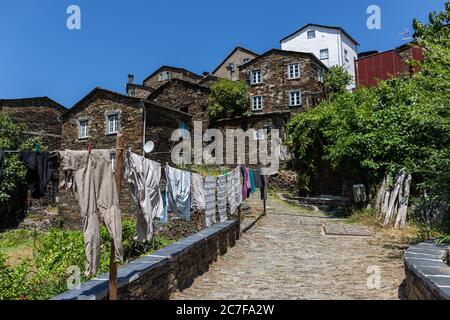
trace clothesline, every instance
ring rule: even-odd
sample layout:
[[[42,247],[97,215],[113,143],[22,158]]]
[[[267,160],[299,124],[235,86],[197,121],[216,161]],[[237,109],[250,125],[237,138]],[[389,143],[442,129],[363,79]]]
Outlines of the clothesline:
[[[65,150],[59,149],[58,150],[48,151],[37,151],[29,150],[25,151],[21,150],[0,150],[0,152],[9,153],[13,153],[32,152],[37,152],[44,153],[46,152],[51,154],[60,152]],[[228,175],[228,173],[221,174],[217,175],[204,175],[203,173],[196,171],[189,170],[182,168],[177,168],[179,167],[175,168],[187,172],[199,174],[204,177],[209,176],[219,177],[224,175]],[[156,152],[151,154],[168,154],[172,152]],[[161,165],[163,165],[163,164],[155,160],[153,160],[149,158],[144,157],[144,158],[149,159],[156,162]],[[238,165],[238,166],[232,169],[229,170],[231,171],[235,170],[241,166],[242,165]],[[86,151],[84,150],[66,150],[69,151]],[[128,154],[129,153],[133,151],[127,150]],[[112,151],[116,149],[107,149]],[[100,149],[91,149],[94,150],[102,150]],[[168,165],[167,161],[165,165]]]
[[[124,159],[125,168],[124,177],[130,185],[131,196],[136,207],[134,214],[136,218],[136,241],[145,242],[153,237],[153,222],[155,218],[163,218],[167,221],[169,211],[189,222],[191,209],[205,211],[205,223],[207,227],[216,223],[217,213],[221,223],[227,219],[227,203],[232,216],[252,192],[250,170],[246,167],[239,166],[227,173],[217,177],[209,176],[203,178],[201,174],[171,167],[165,164],[166,190],[163,198],[160,186],[162,164],[129,151],[128,155]],[[98,271],[100,251],[99,222],[105,224],[114,244],[114,262],[122,261],[122,249],[121,236],[122,232],[119,194],[113,171],[108,168],[110,151],[106,149],[91,149],[88,152],[95,153],[95,165],[90,157],[85,157],[76,150],[68,150],[56,152],[24,152],[23,162],[27,169],[33,172],[33,194],[40,197],[45,195],[50,178],[60,165],[65,174],[62,186],[66,185],[66,189],[76,190],[78,205],[85,209],[81,212],[84,223],[84,230],[87,274],[93,275]],[[266,184],[260,184],[261,196],[266,189]],[[97,185],[102,190],[95,190]]]

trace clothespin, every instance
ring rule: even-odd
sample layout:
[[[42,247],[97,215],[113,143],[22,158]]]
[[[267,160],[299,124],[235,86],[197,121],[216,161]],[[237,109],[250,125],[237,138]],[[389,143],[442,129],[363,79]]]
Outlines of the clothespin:
[[[88,149],[89,155],[91,153],[93,146],[91,143],[88,143]]]

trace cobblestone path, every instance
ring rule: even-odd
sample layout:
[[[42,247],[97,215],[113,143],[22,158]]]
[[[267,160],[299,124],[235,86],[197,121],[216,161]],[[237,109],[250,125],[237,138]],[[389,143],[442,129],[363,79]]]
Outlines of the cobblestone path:
[[[327,223],[340,223],[321,216],[308,216],[312,212],[283,203],[277,199],[270,199],[268,203],[268,214],[246,233],[228,253],[218,259],[203,276],[197,278],[191,287],[173,295],[171,299],[331,299],[399,299],[399,287],[404,279],[402,252],[399,248],[386,246],[374,237],[328,236],[323,233],[322,224]],[[379,289],[369,289],[367,282],[377,285],[374,271],[380,270]]]

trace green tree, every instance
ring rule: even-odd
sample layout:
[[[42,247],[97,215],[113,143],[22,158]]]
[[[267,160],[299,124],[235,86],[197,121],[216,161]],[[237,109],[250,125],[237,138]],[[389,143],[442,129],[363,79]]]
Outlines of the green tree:
[[[208,99],[208,116],[212,119],[228,118],[245,115],[248,111],[248,89],[244,81],[233,81],[225,79],[221,79],[211,86],[211,92]]]
[[[450,9],[448,2],[444,12],[431,14],[429,24],[414,23],[418,41],[425,51],[425,61],[419,65],[421,71],[413,76],[406,76],[381,82],[375,87],[337,94],[333,98],[323,102],[316,108],[293,117],[288,125],[288,138],[306,181],[316,173],[318,160],[328,161],[335,170],[352,170],[367,178],[369,184],[376,185],[385,174],[392,174],[403,168],[413,175],[413,190],[415,197],[427,199],[428,204],[450,204],[450,35],[448,26]],[[302,186],[307,191],[309,186]]]
[[[340,66],[333,66],[325,72],[324,79],[324,83],[326,95],[329,99],[336,95],[341,94],[347,91],[347,88],[350,84],[352,80],[352,76]]]
[[[41,145],[41,150],[45,150],[45,149],[40,138],[32,137],[30,138],[26,133],[26,127],[23,125],[15,123],[8,114],[2,113],[0,115],[0,150],[32,150],[37,143]],[[25,182],[26,170],[20,161],[17,154],[7,154],[3,176],[0,185],[0,204],[8,201],[12,195],[18,192]]]

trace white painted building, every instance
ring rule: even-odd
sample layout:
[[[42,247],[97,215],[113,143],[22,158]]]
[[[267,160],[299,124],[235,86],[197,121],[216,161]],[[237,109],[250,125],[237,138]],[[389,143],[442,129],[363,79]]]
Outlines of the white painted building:
[[[280,41],[282,50],[302,52],[308,52],[312,53],[323,62],[326,66],[330,67],[336,65],[341,66],[354,78],[348,89],[351,90],[355,88],[355,78],[356,74],[355,67],[355,61],[358,57],[357,48],[358,42],[351,37],[343,28],[313,24],[309,24],[284,38]]]

